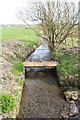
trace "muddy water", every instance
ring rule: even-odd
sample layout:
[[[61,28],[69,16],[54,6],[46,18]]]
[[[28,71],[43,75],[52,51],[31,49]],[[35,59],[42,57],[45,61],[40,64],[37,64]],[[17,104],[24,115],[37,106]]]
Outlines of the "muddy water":
[[[20,108],[19,114],[19,118],[58,118],[60,117],[60,113],[62,110],[64,105],[66,104],[63,97],[61,91],[60,93],[60,89],[58,85],[58,81],[55,69],[38,69],[40,68],[33,69],[28,69],[30,68],[26,69],[27,76],[25,85],[23,91],[21,103]],[[34,61],[48,61],[52,60],[52,56],[49,50],[48,51],[48,46],[43,44],[38,48],[35,51],[27,60]],[[45,50],[40,50],[43,49]]]

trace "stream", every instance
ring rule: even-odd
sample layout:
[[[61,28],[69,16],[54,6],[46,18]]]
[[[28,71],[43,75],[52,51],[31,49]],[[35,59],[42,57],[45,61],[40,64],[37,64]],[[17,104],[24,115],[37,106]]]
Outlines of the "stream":
[[[20,106],[19,117],[17,118],[60,118],[60,114],[63,109],[64,106],[67,105],[66,101],[65,101],[63,96],[59,87],[57,74],[56,73],[56,69],[38,68],[27,68],[26,71],[26,80],[25,85],[23,89],[22,97]],[[28,57],[27,61],[51,61],[52,59],[52,55],[48,48],[47,44],[42,44]]]

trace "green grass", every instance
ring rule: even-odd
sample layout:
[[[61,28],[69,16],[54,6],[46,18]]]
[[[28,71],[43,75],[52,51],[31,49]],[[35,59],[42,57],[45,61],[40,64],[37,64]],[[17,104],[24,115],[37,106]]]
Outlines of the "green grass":
[[[39,43],[39,39],[40,39],[38,35],[34,32],[35,27],[33,27],[33,30],[29,28],[26,29],[26,27],[17,27],[13,26],[15,27],[3,27],[2,30],[2,41],[15,40],[19,40],[25,42],[30,46],[28,47],[32,47],[34,45],[38,45]],[[38,30],[37,30],[38,32],[40,31]]]
[[[70,52],[65,49],[62,49],[58,51],[59,56],[58,57],[59,63],[57,67],[57,71],[59,75],[60,84],[66,86],[64,85],[72,86],[76,86],[77,87],[79,82],[78,77],[76,76],[78,76],[80,71],[80,67],[78,67],[79,62],[78,53],[76,53],[74,54],[73,52],[69,53]],[[64,51],[63,55],[62,52],[60,55],[59,53],[61,52]]]
[[[33,30],[29,28],[26,29],[26,27],[6,27],[2,28],[2,38],[3,42],[5,40],[23,40],[24,41],[29,40],[27,41],[31,40],[34,40],[39,38]]]
[[[18,96],[20,90],[18,89],[14,89],[12,92],[17,96]]]
[[[72,43],[71,38],[69,37],[67,37],[66,42],[66,44],[62,43],[59,47],[58,49],[65,48],[73,47],[74,45],[74,47],[78,47],[79,46],[78,37],[73,38],[73,46]]]
[[[72,76],[72,77],[78,74],[79,72],[77,67],[74,66],[78,64],[78,55],[72,55],[66,54],[68,55],[62,55],[60,59],[60,64],[58,66],[58,70],[61,75],[64,76],[66,75],[68,77]]]
[[[19,61],[17,61],[13,64],[13,68],[11,69],[11,73],[14,75],[18,75],[18,76],[22,73],[24,68],[22,62],[18,60]]]
[[[18,76],[15,81],[20,85],[18,86],[21,86],[22,88],[23,84],[23,80],[18,78]]]
[[[7,113],[11,111],[13,111],[13,110],[15,106],[15,100],[12,95],[8,94],[2,94],[1,98],[0,96],[1,106],[0,104],[1,108],[1,112],[3,113]]]

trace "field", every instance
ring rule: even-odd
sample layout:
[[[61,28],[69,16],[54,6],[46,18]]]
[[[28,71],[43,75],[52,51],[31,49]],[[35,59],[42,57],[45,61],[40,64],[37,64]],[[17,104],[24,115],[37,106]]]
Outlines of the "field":
[[[28,44],[32,43],[33,45],[35,41],[36,44],[38,44],[39,36],[37,36],[37,35],[34,31],[35,27],[33,27],[33,31],[31,28],[27,28],[23,26],[24,27],[19,27],[21,26],[17,27],[13,26],[14,27],[3,27],[2,30],[2,41],[11,40],[19,40],[25,42],[29,43]],[[70,46],[72,46],[71,38],[69,36],[67,39],[67,44],[66,45],[64,44],[59,47],[63,46],[67,46],[65,47]],[[78,42],[76,41],[78,41],[78,37],[77,36],[79,35],[75,35],[73,41],[74,46],[78,46]],[[39,30],[38,31],[39,33]]]
[[[27,42],[27,44],[32,44],[30,45],[38,44],[39,40],[39,36],[36,36],[38,35],[34,32],[35,31],[29,28],[23,27],[18,26],[20,27],[17,27],[13,26],[15,27],[3,27],[2,30],[2,41],[13,40],[19,40],[25,42]],[[34,29],[35,29],[35,28],[34,27]]]

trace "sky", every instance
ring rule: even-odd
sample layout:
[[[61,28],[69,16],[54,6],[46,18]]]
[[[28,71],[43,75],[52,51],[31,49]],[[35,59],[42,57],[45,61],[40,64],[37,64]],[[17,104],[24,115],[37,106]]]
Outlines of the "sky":
[[[24,24],[19,20],[18,20],[17,16],[16,18],[17,9],[23,5],[24,3],[25,5],[25,2],[29,1],[27,0],[0,0],[0,24]],[[79,0],[68,0],[70,1],[74,1],[77,6]],[[31,1],[32,0],[30,0],[30,1]],[[37,1],[38,1],[39,0],[37,0]]]

